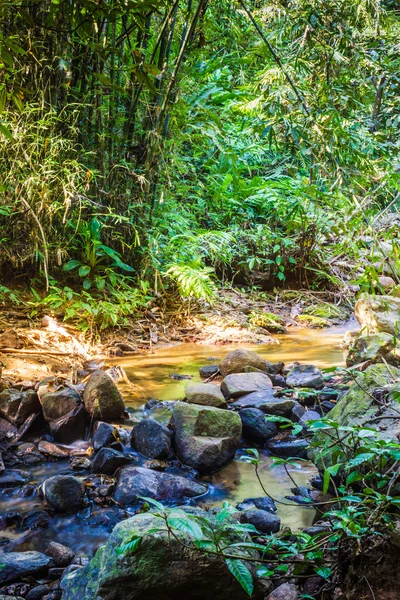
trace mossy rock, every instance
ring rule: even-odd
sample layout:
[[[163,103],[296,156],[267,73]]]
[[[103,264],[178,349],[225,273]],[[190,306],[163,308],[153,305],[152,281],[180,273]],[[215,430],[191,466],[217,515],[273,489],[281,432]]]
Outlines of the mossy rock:
[[[330,326],[330,324],[328,320],[313,315],[305,314],[301,314],[296,317],[297,321],[301,324],[311,328],[326,328]]]
[[[346,366],[352,366],[357,365],[366,361],[370,361],[373,363],[386,362],[392,365],[396,365],[400,364],[400,348],[397,347],[395,339],[391,334],[385,333],[379,333],[370,335],[362,335],[357,338],[350,349],[346,358]]]
[[[303,310],[303,314],[308,315],[314,316],[323,319],[345,320],[349,316],[349,312],[343,308],[339,307],[334,304],[323,302],[315,305],[311,305],[307,307]]]
[[[272,333],[286,333],[285,322],[281,316],[268,312],[258,311],[254,311],[249,314],[248,320],[249,324],[254,327],[261,327],[267,330]]]

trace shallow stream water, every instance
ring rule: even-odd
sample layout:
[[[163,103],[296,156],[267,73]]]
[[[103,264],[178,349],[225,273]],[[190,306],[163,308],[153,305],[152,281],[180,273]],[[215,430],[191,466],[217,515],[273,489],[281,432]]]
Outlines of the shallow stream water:
[[[129,378],[137,387],[137,394],[126,384],[120,387],[133,422],[124,424],[130,429],[134,421],[152,416],[160,420],[169,420],[170,409],[145,410],[144,403],[150,399],[167,401],[182,399],[187,379],[175,380],[170,375],[189,375],[192,381],[200,381],[198,367],[216,362],[235,348],[228,346],[208,346],[184,343],[155,350],[151,353],[116,360],[125,370]],[[91,557],[100,545],[104,544],[113,526],[120,518],[117,507],[104,509],[94,504],[76,515],[51,517],[49,527],[38,530],[21,530],[19,516],[15,520],[15,525],[9,525],[0,532],[0,550],[44,550],[50,541],[58,541],[71,547],[79,555]],[[343,326],[322,330],[301,329],[277,337],[280,343],[272,345],[248,346],[272,362],[282,361],[286,363],[297,361],[323,367],[344,365],[343,353],[340,346],[345,331],[356,328],[353,321]],[[264,495],[254,471],[254,467],[245,461],[245,448],[238,451],[235,460],[219,472],[200,478],[209,485],[209,491],[203,497],[191,500],[191,504],[202,506],[219,506],[225,499],[234,505],[246,498]],[[260,451],[262,462],[260,473],[264,486],[273,497],[284,502],[293,485],[282,466],[272,467],[273,462],[266,451]],[[37,494],[23,498],[18,490],[0,490],[0,526],[3,515],[14,513],[25,514],[29,511],[46,508]],[[305,506],[278,504],[278,513],[283,525],[295,529],[311,525],[314,518],[314,510]],[[31,472],[31,482],[36,486],[52,475],[72,472],[68,461],[47,462],[32,468],[20,467]],[[299,486],[306,484],[315,471],[312,464],[302,462],[300,467],[291,467],[291,475]],[[139,462],[144,462],[132,449],[126,451],[136,455]],[[180,472],[175,465],[167,471]]]

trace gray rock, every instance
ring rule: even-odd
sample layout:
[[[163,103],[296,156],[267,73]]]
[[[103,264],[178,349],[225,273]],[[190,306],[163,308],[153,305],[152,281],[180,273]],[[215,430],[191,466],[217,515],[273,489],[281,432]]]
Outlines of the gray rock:
[[[32,510],[23,515],[21,523],[21,528],[24,530],[31,530],[45,528],[49,527],[50,521],[49,514],[43,510]]]
[[[272,390],[260,392],[255,392],[246,395],[233,402],[231,406],[238,409],[247,408],[257,408],[267,414],[287,417],[290,415],[291,411],[295,404],[293,399],[285,397],[275,397]]]
[[[249,393],[267,390],[272,390],[272,382],[268,375],[263,373],[254,372],[252,373],[245,373],[231,374],[225,377],[221,385],[221,390],[226,398],[238,398]]]
[[[0,560],[1,567],[0,570],[0,585],[12,582],[28,576],[29,575],[35,575],[45,573],[51,565],[52,562],[50,558],[41,552],[31,551],[26,552],[18,552],[2,553]]]
[[[208,366],[204,366],[199,369],[200,377],[204,379],[207,379],[218,372],[218,365],[206,365]]]
[[[238,349],[228,354],[219,364],[219,370],[222,376],[224,377],[232,373],[243,373],[246,366],[251,366],[262,371],[266,371],[266,360],[254,352],[243,349]]]
[[[18,433],[18,430],[16,426],[12,424],[8,421],[7,420],[0,417],[0,442],[3,441],[9,441],[13,439]]]
[[[75,553],[68,547],[59,543],[51,542],[46,550],[46,555],[50,556],[53,560],[55,567],[67,567],[71,563],[75,556]]]
[[[43,456],[39,451],[35,444],[29,443],[23,443],[18,446],[15,450],[15,455],[26,465],[36,465],[41,463],[45,460]]]
[[[108,422],[121,417],[125,409],[124,402],[120,393],[117,387],[111,378],[103,371],[98,370],[92,373],[86,385],[83,396],[84,404],[87,412],[95,419]]]
[[[102,448],[97,453],[91,463],[91,471],[94,473],[110,475],[113,475],[117,469],[126,465],[133,461],[132,457],[126,456],[122,453],[110,448]]]
[[[213,406],[219,408],[227,408],[227,403],[218,385],[211,383],[188,383],[185,388],[185,393],[187,402],[200,405]]]
[[[293,584],[285,583],[280,585],[268,596],[266,600],[298,600],[300,597],[300,593],[297,587]]]
[[[317,412],[313,410],[308,410],[310,411],[305,411],[303,415],[300,419],[299,422],[303,427],[306,430],[308,430],[308,426],[310,422],[319,420],[321,419],[321,415]]]
[[[286,379],[287,384],[291,387],[300,387],[309,388],[322,389],[324,385],[324,382],[321,371],[313,365],[298,365],[293,368],[289,373]]]
[[[131,444],[135,449],[146,457],[164,460],[164,459],[168,458],[171,452],[172,436],[172,431],[162,424],[152,419],[146,419],[135,425],[131,433]]]
[[[243,437],[247,440],[261,446],[269,439],[273,438],[277,433],[277,425],[274,423],[266,421],[264,412],[256,408],[244,408],[238,412],[242,422]]]
[[[365,329],[368,334],[373,334],[382,332],[397,336],[397,330],[400,319],[400,298],[391,296],[373,296],[366,294],[362,294],[356,303],[355,308],[355,315],[360,325],[361,329]]]
[[[233,457],[240,444],[242,425],[239,415],[232,411],[221,409],[178,402],[173,409],[172,422],[175,433],[175,446],[178,458],[183,463],[193,467],[202,473],[209,473],[217,470],[229,462]]]
[[[300,403],[296,401],[291,411],[290,417],[292,421],[297,423],[303,416],[306,411],[305,407],[300,404]]]
[[[202,495],[207,492],[207,487],[197,482],[187,478],[168,473],[155,471],[141,467],[123,467],[118,473],[117,483],[114,495],[115,502],[123,506],[127,506],[138,501],[138,497],[149,497],[158,500],[175,502],[184,498],[189,498]]]
[[[40,600],[47,594],[51,593],[52,589],[50,586],[46,585],[39,585],[29,591],[25,598],[25,600]]]
[[[237,505],[237,509],[241,511],[244,510],[255,510],[257,509],[271,513],[275,513],[277,510],[275,503],[271,499],[266,496],[262,497],[254,498],[247,498]]]
[[[67,387],[59,389],[55,391],[51,390],[50,384],[46,383],[39,385],[38,394],[44,417],[46,421],[54,421],[65,415],[77,407],[81,402],[79,394],[75,391]]]
[[[362,335],[358,336],[348,351],[346,358],[346,366],[350,367],[367,361],[371,363],[387,362],[388,364],[398,366],[400,362],[400,350],[398,346],[396,337],[388,333],[381,332],[369,335]]]
[[[85,500],[85,486],[79,479],[71,475],[57,475],[48,479],[43,483],[42,488],[44,497],[47,503],[55,512],[64,513],[73,513],[78,511],[84,506]]]
[[[267,446],[271,453],[279,457],[285,458],[294,457],[300,458],[307,459],[307,451],[309,444],[306,440],[300,439],[295,440],[279,441],[272,440],[267,442]]]
[[[95,453],[99,450],[104,447],[108,447],[116,441],[116,431],[115,427],[107,423],[103,422],[98,422],[93,437],[93,446]]]
[[[259,531],[266,534],[276,533],[279,531],[281,522],[279,517],[275,515],[268,511],[256,509],[254,510],[245,510],[240,513],[240,523],[248,523],[252,525]]]
[[[9,420],[16,425],[22,425],[30,415],[41,411],[41,407],[37,393],[33,390],[22,391],[11,388],[3,390],[0,394],[0,415]]]
[[[75,441],[84,439],[86,430],[86,413],[83,405],[79,405],[68,413],[56,420],[50,422],[49,425],[51,433],[55,441],[64,444],[70,444]]]
[[[29,472],[17,469],[10,469],[1,474],[0,475],[0,488],[17,487],[21,486],[29,482],[31,476]]]

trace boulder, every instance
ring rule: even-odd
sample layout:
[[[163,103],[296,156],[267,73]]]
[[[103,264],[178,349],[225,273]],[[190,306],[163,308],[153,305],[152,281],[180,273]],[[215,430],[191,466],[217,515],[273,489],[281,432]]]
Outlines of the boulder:
[[[36,465],[41,463],[45,460],[42,454],[38,450],[35,444],[29,443],[21,443],[15,450],[15,455],[26,465]]]
[[[54,441],[64,444],[70,444],[75,441],[84,439],[86,431],[86,413],[83,405],[80,405],[58,419],[50,422],[49,425]]]
[[[221,385],[221,390],[226,398],[238,398],[244,395],[254,392],[268,390],[272,390],[272,384],[271,380],[267,374],[256,372],[251,373],[247,373],[231,374],[225,377]]]
[[[117,469],[130,463],[133,461],[132,457],[127,456],[122,453],[111,448],[102,448],[97,453],[91,463],[91,472],[99,474],[113,475]]]
[[[51,542],[48,546],[46,550],[46,555],[50,556],[53,560],[55,567],[67,567],[71,563],[75,556],[75,553],[68,547],[62,544],[55,542]]]
[[[207,379],[212,376],[215,375],[218,371],[218,365],[205,365],[207,366],[200,367],[199,372],[201,378],[203,379]]]
[[[245,510],[240,513],[240,523],[248,523],[254,526],[259,532],[267,534],[276,533],[279,531],[281,523],[280,518],[274,514],[268,511],[257,509],[251,510]]]
[[[237,505],[237,509],[241,511],[250,510],[255,510],[257,509],[271,513],[275,513],[277,510],[276,506],[273,500],[266,496],[261,497],[251,498],[245,499]]]
[[[231,574],[225,562],[186,547],[178,539],[186,540],[185,534],[177,532],[178,540],[164,532],[155,533],[154,528],[163,527],[164,522],[150,513],[143,513],[123,521],[115,527],[105,546],[99,549],[90,564],[64,576],[61,582],[63,593],[62,600],[92,600],[96,599],[109,600],[173,600],[183,598],[187,600],[232,600],[244,600],[249,598]],[[121,555],[117,554],[117,549],[134,539],[141,539],[138,551]],[[195,513],[204,518],[209,518],[209,514],[198,509]],[[249,539],[245,534],[241,534],[239,541],[245,541]],[[255,594],[254,598],[264,598]]]
[[[266,360],[254,352],[243,349],[238,349],[226,355],[219,365],[219,370],[222,376],[224,377],[232,373],[243,373],[245,368],[246,367],[251,366],[262,371],[266,371]]]
[[[190,479],[168,473],[156,471],[140,467],[123,467],[118,473],[117,483],[114,495],[114,499],[119,505],[126,506],[136,503],[140,497],[149,497],[158,500],[176,502],[185,498],[189,498],[202,495],[208,491],[206,486]]]
[[[85,387],[83,397],[85,408],[92,418],[104,421],[111,421],[115,419],[119,419],[123,414],[125,409],[124,402],[120,393],[117,387],[111,378],[103,371],[98,370],[92,373]]]
[[[355,304],[355,315],[363,332],[370,334],[381,333],[388,333],[392,335],[396,334],[400,323],[400,298],[391,296],[373,296],[363,293]]]
[[[297,365],[290,371],[286,379],[287,384],[291,387],[312,388],[318,389],[322,389],[324,385],[323,377],[321,372],[318,368],[313,365]]]
[[[297,587],[293,584],[287,583],[283,583],[276,588],[265,600],[298,600],[300,597],[300,593]]]
[[[229,462],[233,457],[240,444],[242,429],[241,421],[239,415],[231,411],[216,408],[178,402],[173,409],[172,422],[175,433],[175,446],[178,457],[181,462],[193,467],[202,473],[209,473],[217,470]]]
[[[303,439],[294,439],[292,440],[285,440],[281,441],[277,440],[271,440],[267,442],[268,449],[273,455],[284,458],[296,457],[299,458],[307,459],[307,451],[310,443]]]
[[[54,421],[65,415],[77,407],[81,402],[79,394],[74,390],[67,387],[55,390],[52,390],[49,383],[44,383],[39,386],[38,390],[38,394],[44,417],[46,421]]]
[[[273,438],[277,433],[277,425],[274,423],[266,421],[264,412],[256,408],[244,408],[238,412],[242,422],[242,427],[243,437],[247,440],[261,446],[269,439]]]
[[[210,383],[188,383],[185,388],[185,393],[187,402],[200,405],[213,406],[219,408],[227,408],[227,403],[218,385]]]
[[[85,503],[85,486],[79,479],[71,475],[56,475],[44,481],[42,488],[44,497],[48,505],[57,513],[74,513],[81,509]]]
[[[0,585],[12,582],[28,576],[46,573],[52,562],[50,558],[41,552],[31,551],[26,552],[11,552],[1,554],[0,562],[1,566],[0,571]]]
[[[37,393],[33,390],[22,391],[11,388],[3,390],[0,394],[0,415],[8,420],[15,425],[22,425],[29,416],[34,413],[38,413],[41,411],[41,407]]]
[[[164,460],[170,456],[172,440],[172,431],[162,424],[152,419],[146,419],[135,425],[131,433],[131,445],[140,453],[147,457]]]
[[[93,437],[93,448],[96,453],[100,448],[111,446],[117,439],[117,432],[114,426],[104,422],[98,422]]]
[[[249,408],[256,408],[267,414],[288,417],[295,405],[295,401],[293,399],[285,397],[275,397],[272,389],[271,391],[256,392],[243,396],[231,404],[231,406],[238,409]]]
[[[68,449],[62,447],[54,443],[48,442],[44,440],[41,440],[38,445],[38,450],[46,456],[50,456],[57,459],[64,459],[69,458],[69,453]]]
[[[398,365],[400,362],[400,350],[397,346],[394,336],[388,333],[381,333],[367,335],[361,335],[355,340],[353,345],[349,350],[346,359],[346,365],[349,367],[368,361],[371,363],[386,362],[392,365]]]

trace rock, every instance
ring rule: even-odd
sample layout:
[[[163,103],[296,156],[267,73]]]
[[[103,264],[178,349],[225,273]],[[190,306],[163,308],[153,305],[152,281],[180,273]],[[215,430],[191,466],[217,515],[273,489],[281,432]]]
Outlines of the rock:
[[[21,425],[31,414],[40,412],[41,408],[37,393],[33,390],[22,391],[10,388],[0,392],[0,415],[7,419],[15,425]]]
[[[68,450],[57,445],[46,441],[45,440],[41,440],[38,445],[38,450],[43,454],[50,457],[58,459],[64,459],[69,458],[70,455]]]
[[[286,382],[286,380],[282,375],[278,374],[273,374],[269,373],[269,376],[274,387],[288,388],[289,387]]]
[[[238,398],[249,393],[267,390],[272,390],[272,382],[267,374],[254,372],[255,373],[245,373],[231,374],[225,377],[221,385],[221,390],[226,398]]]
[[[321,403],[322,414],[325,416],[326,415],[337,405],[332,402],[327,400],[323,400]]]
[[[324,387],[324,382],[321,371],[316,367],[312,365],[298,365],[293,368],[289,373],[286,379],[287,384],[291,387],[299,387],[320,389]]]
[[[0,585],[18,580],[27,576],[45,573],[51,565],[51,559],[43,553],[34,551],[30,551],[26,552],[17,552],[3,553],[1,556]]]
[[[321,419],[321,415],[317,412],[313,410],[309,410],[304,412],[303,416],[300,418],[299,423],[306,429],[307,429],[308,423],[313,421],[317,421]]]
[[[245,510],[240,513],[240,523],[248,523],[254,526],[259,532],[267,534],[276,533],[279,531],[281,522],[279,517],[275,515],[268,511],[256,509],[254,510]]]
[[[285,583],[280,585],[268,596],[266,600],[298,600],[300,597],[300,593],[297,587],[293,584]]]
[[[127,506],[138,501],[138,496],[150,497],[157,500],[170,501],[176,501],[202,495],[207,492],[207,487],[197,482],[187,478],[168,473],[155,471],[141,467],[124,467],[118,473],[117,483],[114,498],[117,503],[123,506]]]
[[[208,366],[204,366],[199,369],[200,377],[204,379],[208,379],[210,377],[214,375],[218,372],[218,365],[206,365]]]
[[[346,365],[349,367],[368,361],[372,363],[383,362],[385,361],[392,365],[398,365],[400,362],[400,350],[397,346],[395,339],[391,334],[385,333],[378,333],[370,335],[361,335],[355,340],[353,345],[349,350],[346,359]]]
[[[246,366],[251,366],[262,371],[266,371],[266,360],[264,359],[254,352],[243,349],[238,349],[228,354],[219,364],[219,371],[223,377],[233,373],[243,373]]]
[[[318,575],[314,575],[306,579],[303,586],[303,595],[308,595],[309,597],[313,597],[317,598],[319,597],[323,587],[326,585],[326,580],[322,577]]]
[[[273,438],[277,433],[277,427],[275,423],[269,422],[266,421],[264,412],[256,408],[244,408],[238,412],[242,422],[243,437],[249,441],[262,446],[267,440]]]
[[[104,447],[108,447],[116,441],[116,429],[111,425],[107,423],[103,422],[98,422],[95,432],[93,436],[93,447],[95,452]]]
[[[23,600],[25,599],[19,596],[12,596],[0,594],[0,600]]]
[[[92,600],[96,599],[109,600],[171,600],[175,599],[200,600],[244,600],[248,597],[226,567],[224,562],[185,547],[173,537],[164,532],[156,533],[152,532],[155,528],[163,526],[163,521],[149,513],[137,515],[118,524],[114,529],[105,546],[99,549],[90,564],[63,577],[61,584],[63,592],[63,600]],[[117,548],[135,538],[141,540],[139,552],[125,554],[122,558],[116,552]],[[197,510],[198,515],[209,519],[209,514],[203,511]],[[247,541],[250,539],[241,533],[239,541]],[[185,539],[184,534],[177,532],[178,537]]]
[[[271,513],[275,513],[277,510],[276,506],[273,500],[266,496],[262,497],[254,498],[249,498],[245,499],[237,505],[237,509],[241,511],[248,510],[255,510],[257,509]]]
[[[24,464],[29,465],[36,465],[42,463],[44,459],[43,455],[39,452],[37,447],[33,444],[29,443],[23,443],[18,446],[15,450],[15,454]]]
[[[164,425],[152,419],[145,419],[133,427],[131,434],[131,444],[138,452],[147,457],[162,460],[168,458],[171,452],[172,436],[172,431],[170,430]]]
[[[30,481],[31,477],[30,473],[22,470],[16,469],[12,469],[14,470],[8,469],[4,473],[0,474],[0,488],[17,487],[22,486]]]
[[[286,458],[295,457],[300,458],[307,459],[307,450],[309,446],[309,442],[303,439],[296,439],[292,440],[288,440],[282,441],[272,440],[268,441],[267,446],[271,453],[279,457]]]
[[[300,404],[300,403],[296,401],[291,411],[290,417],[293,422],[298,422],[303,416],[306,411],[305,407]]]
[[[378,279],[379,286],[385,291],[389,292],[394,288],[396,284],[393,278],[389,276],[379,276]]]
[[[55,441],[64,444],[70,444],[76,441],[85,439],[86,427],[86,413],[82,404],[58,419],[50,422],[49,425],[51,433]]]
[[[281,398],[274,396],[273,390],[260,392],[255,392],[242,397],[232,403],[232,407],[240,409],[245,408],[256,408],[262,411],[266,414],[282,416],[286,417],[290,415],[291,411],[295,404],[293,399],[285,397],[281,397]]]
[[[47,528],[50,524],[50,520],[49,516],[47,512],[43,510],[32,510],[23,515],[21,523],[21,528],[24,530],[31,530],[43,528]]]
[[[227,408],[227,403],[220,389],[216,384],[208,383],[191,383],[186,385],[185,392],[187,402],[200,405],[213,406],[219,408]]]
[[[25,598],[25,600],[40,600],[47,594],[51,593],[52,589],[47,585],[40,585],[35,587],[29,591]]]
[[[117,387],[111,378],[103,371],[98,370],[91,374],[84,390],[83,398],[85,407],[90,416],[96,419],[108,422],[121,417],[125,409],[124,403],[121,395]]]
[[[40,403],[42,407],[44,417],[47,422],[56,420],[65,415],[77,407],[81,402],[79,394],[74,390],[67,387],[59,389],[54,391],[50,391],[50,384],[46,383],[39,385],[38,392]]]
[[[59,543],[51,542],[48,546],[46,550],[46,555],[50,556],[53,560],[55,567],[67,567],[71,563],[75,556],[75,553],[68,547]]]
[[[86,470],[90,469],[91,465],[91,462],[89,458],[84,456],[76,456],[78,457],[74,457],[71,461],[71,468],[75,470]]]
[[[183,463],[193,467],[202,473],[209,473],[219,469],[232,459],[240,444],[242,429],[241,421],[239,415],[231,411],[216,408],[178,402],[173,409],[172,422],[175,433],[175,446],[178,458]]]
[[[388,333],[392,335],[397,335],[397,324],[400,320],[400,298],[389,296],[371,296],[364,293],[360,297],[356,303],[355,308],[355,315],[360,325],[361,329],[365,329],[369,335],[377,333]]]
[[[110,448],[102,448],[95,456],[91,464],[91,471],[94,473],[113,475],[117,469],[130,463],[133,461],[132,457],[126,456],[122,453]]]
[[[64,513],[73,513],[78,511],[84,506],[85,488],[84,484],[78,479],[71,475],[57,475],[48,479],[43,483],[42,488],[44,497],[47,503],[55,512]]]
[[[7,420],[0,417],[0,442],[5,441],[12,441],[18,433],[18,429],[12,424],[8,421]]]

